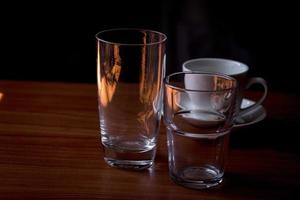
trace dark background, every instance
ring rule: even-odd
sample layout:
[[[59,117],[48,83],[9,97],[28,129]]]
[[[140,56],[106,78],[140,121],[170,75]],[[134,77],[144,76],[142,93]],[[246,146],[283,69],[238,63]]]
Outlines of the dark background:
[[[262,3],[261,1],[226,1],[182,0],[178,1],[164,0],[153,0],[151,1],[109,1],[83,2],[36,2],[28,3],[12,2],[8,5],[2,5],[1,20],[1,44],[0,79],[19,80],[31,80],[77,82],[96,82],[96,47],[95,34],[104,29],[123,27],[130,27],[152,29],[166,33],[168,37],[167,46],[167,73],[180,71],[182,62],[188,59],[202,57],[217,57],[233,59],[246,63],[251,67],[250,75],[260,76],[266,79],[271,90],[299,93],[298,56],[299,52],[298,31],[299,22],[295,11],[297,7],[286,2],[276,1]]]

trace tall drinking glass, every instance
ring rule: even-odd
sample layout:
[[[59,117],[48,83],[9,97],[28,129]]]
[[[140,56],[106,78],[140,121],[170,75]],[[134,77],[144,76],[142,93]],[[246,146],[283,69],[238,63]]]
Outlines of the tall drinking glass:
[[[144,169],[149,167],[153,164],[155,156],[162,108],[162,82],[164,77],[165,63],[165,49],[166,35],[152,30],[132,29],[112,29],[100,32],[96,35],[97,41],[97,61],[98,99],[101,140],[104,151],[104,160],[111,166],[134,169]]]
[[[169,165],[169,170],[171,178],[177,183],[187,187],[198,189],[207,188],[218,185],[222,181],[227,152],[228,148],[229,134],[233,124],[233,115],[235,111],[236,93],[236,80],[226,75],[184,72],[170,75],[166,77],[165,82],[164,115],[164,119],[167,129]]]

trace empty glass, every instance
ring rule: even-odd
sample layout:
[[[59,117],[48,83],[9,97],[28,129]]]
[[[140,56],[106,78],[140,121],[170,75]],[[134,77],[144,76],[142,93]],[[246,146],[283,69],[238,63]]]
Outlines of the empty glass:
[[[161,117],[162,103],[162,83],[164,75],[165,61],[165,47],[166,35],[155,31],[136,29],[113,29],[100,32],[96,35],[97,41],[97,62],[98,96],[101,139],[104,150],[104,159],[109,165],[123,168],[140,169],[144,169],[150,167],[153,163],[155,156],[159,126]]]
[[[233,116],[235,111],[236,93],[236,80],[226,75],[203,73],[182,72],[169,75],[165,78],[164,113],[164,120],[167,130],[168,145],[169,169],[171,178],[177,183],[190,188],[200,189],[215,186],[222,182],[223,177],[229,138],[229,133],[233,124]]]

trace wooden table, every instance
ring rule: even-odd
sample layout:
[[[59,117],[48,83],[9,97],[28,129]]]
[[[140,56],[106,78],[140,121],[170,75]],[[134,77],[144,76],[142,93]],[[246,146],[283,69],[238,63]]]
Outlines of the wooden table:
[[[165,131],[164,126],[161,127],[160,140],[155,164],[151,169],[144,171],[129,171],[112,168],[105,164],[99,140],[99,132],[96,91],[96,84],[90,84],[32,82],[0,81],[0,199],[136,199],[279,199],[300,198],[300,154],[299,133],[300,115],[299,108],[300,96],[295,94],[286,94],[271,92],[265,104],[268,114],[267,119],[260,123],[233,131],[231,135],[231,147],[224,184],[222,188],[198,191],[184,188],[173,183],[168,176],[167,153]]]

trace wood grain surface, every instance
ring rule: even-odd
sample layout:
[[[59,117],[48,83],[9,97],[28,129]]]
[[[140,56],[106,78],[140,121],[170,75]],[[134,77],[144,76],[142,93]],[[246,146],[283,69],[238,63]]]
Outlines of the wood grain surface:
[[[224,184],[218,188],[198,191],[189,189],[176,185],[169,177],[168,172],[166,138],[164,125],[161,126],[159,144],[155,165],[150,169],[143,171],[131,171],[112,168],[105,164],[100,143],[97,106],[97,93],[96,84],[58,83],[40,82],[0,81],[0,199],[164,199],[300,199],[300,162],[299,127],[300,119],[299,104],[300,96],[296,94],[284,94],[271,91],[264,105],[268,112],[268,117],[263,121],[254,125],[234,130],[230,137],[230,150]],[[255,98],[259,95],[251,92],[249,95]]]

